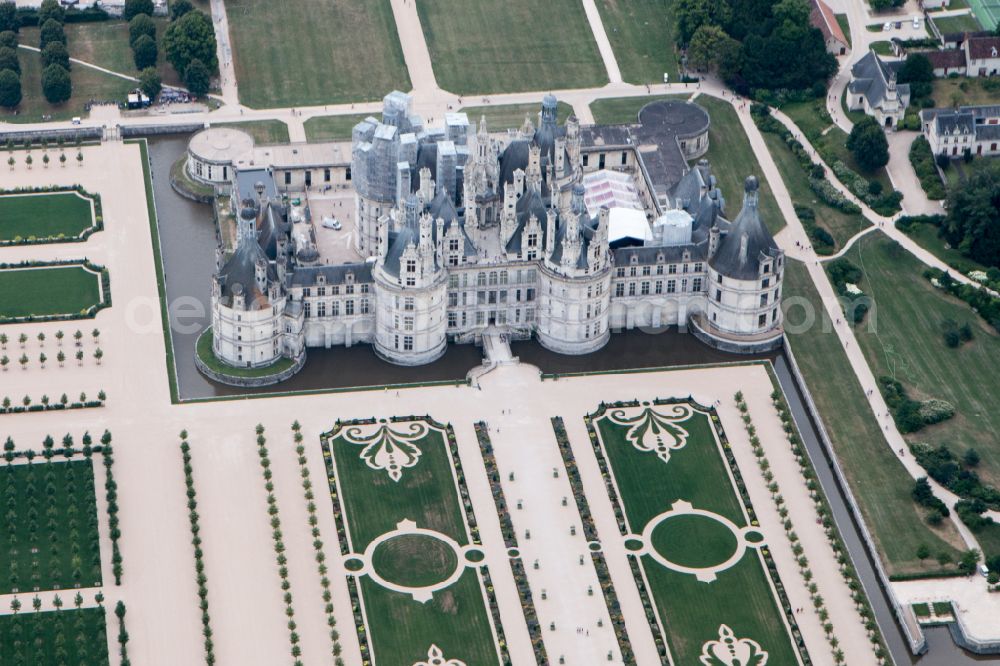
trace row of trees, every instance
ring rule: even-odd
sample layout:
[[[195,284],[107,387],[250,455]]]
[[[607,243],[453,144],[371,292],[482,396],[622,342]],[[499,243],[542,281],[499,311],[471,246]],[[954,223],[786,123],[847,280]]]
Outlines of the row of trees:
[[[83,343],[83,333],[78,328],[73,335],[75,346],[80,347]],[[0,333],[0,349],[5,349],[10,340],[6,333]],[[22,349],[30,338],[27,334],[22,332],[18,337],[18,343]],[[43,347],[47,338],[45,332],[39,332],[36,337],[39,347]],[[53,335],[60,347],[65,336],[64,332],[60,329]],[[95,343],[99,342],[100,334],[100,330],[96,328],[92,330],[91,335]]]
[[[11,359],[5,354],[0,357],[0,366],[4,372],[6,371]],[[19,357],[18,361],[22,369],[26,369],[30,360],[27,354],[23,354]],[[66,354],[61,350],[56,353],[56,359],[60,367],[62,367],[67,358]],[[38,355],[38,362],[43,370],[46,363],[51,359],[43,352]],[[103,355],[103,351],[99,347],[94,351],[93,356],[99,365]],[[81,350],[77,350],[75,357],[79,365],[83,365],[84,352]]]
[[[822,33],[810,24],[811,6],[807,0],[678,0],[676,11],[678,24],[677,39],[680,45],[687,49],[688,64],[697,70],[715,70],[726,83],[740,94],[748,95],[756,91],[809,91],[816,96],[824,95],[827,81],[838,68],[834,56],[827,52]]]
[[[179,0],[171,5],[171,21],[163,36],[163,47],[167,61],[181,77],[189,91],[196,96],[204,96],[209,91],[211,75],[218,70],[217,46],[214,29],[211,19],[208,15],[195,9],[188,0]]]

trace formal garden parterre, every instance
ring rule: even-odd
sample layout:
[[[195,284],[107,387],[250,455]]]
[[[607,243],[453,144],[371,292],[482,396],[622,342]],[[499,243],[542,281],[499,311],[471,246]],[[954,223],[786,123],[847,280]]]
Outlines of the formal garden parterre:
[[[458,660],[468,665],[511,663],[487,567],[482,562],[483,550],[452,428],[425,417],[398,417],[340,422],[322,438],[333,506],[364,661],[375,664],[413,664],[438,658]]]
[[[103,218],[100,195],[90,194],[81,187],[36,188],[26,191],[0,192],[0,246],[10,245],[78,241],[85,241],[91,233],[103,229]]]
[[[638,586],[648,609],[661,657],[671,663],[686,664],[718,655],[719,646],[737,644],[750,657],[784,664],[811,663],[775,565],[770,556],[765,534],[760,529],[739,471],[715,412],[685,400],[604,405],[585,420],[615,510]]]
[[[33,261],[16,264],[0,264],[0,323],[78,319],[95,317],[98,311],[111,305],[110,277],[107,269],[85,260],[67,260],[48,262]]]
[[[4,648],[0,656],[0,663],[4,666],[58,666],[64,664],[87,664],[91,666],[107,666],[109,662],[105,611],[103,607],[66,609],[42,611],[40,604],[33,609],[25,608],[16,614],[0,615],[0,644]]]

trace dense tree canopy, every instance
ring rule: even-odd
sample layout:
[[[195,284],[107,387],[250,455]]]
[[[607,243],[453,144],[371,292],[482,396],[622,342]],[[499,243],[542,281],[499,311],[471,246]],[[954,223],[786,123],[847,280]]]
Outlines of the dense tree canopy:
[[[159,94],[162,88],[161,79],[157,71],[154,67],[149,67],[142,70],[140,74],[140,87],[145,94],[152,100]]]
[[[124,5],[123,14],[123,18],[127,21],[131,21],[131,19],[140,14],[152,15],[154,10],[153,0],[126,0]]]
[[[189,0],[173,0],[170,4],[170,17],[171,21],[176,20],[182,16],[194,10],[195,8]]]
[[[206,65],[198,59],[194,59],[189,64],[184,73],[184,82],[189,91],[195,96],[200,97],[208,93],[210,85],[210,73]]]
[[[65,11],[59,0],[43,0],[38,10],[38,24],[42,25],[49,20],[54,20],[59,23],[63,23],[65,19]]]
[[[0,32],[7,31],[17,32],[19,28],[19,18],[16,12],[16,6],[14,2],[0,2]]]
[[[70,57],[65,44],[58,42],[51,42],[42,50],[41,55],[43,69],[52,64],[57,64],[68,70],[70,69]]]
[[[49,43],[56,42],[61,42],[65,44],[67,40],[62,23],[58,22],[53,19],[48,19],[42,26],[40,30],[40,42],[39,47],[43,50]]]
[[[68,100],[72,94],[72,85],[69,73],[66,69],[58,65],[54,64],[48,66],[43,70],[41,78],[43,94],[48,102],[52,104],[59,104]]]
[[[941,232],[948,242],[967,256],[985,265],[1000,267],[1000,162],[985,161],[976,167],[962,187],[950,189],[947,199],[947,213]]]
[[[191,11],[172,22],[164,33],[163,45],[167,60],[178,73],[185,73],[190,63],[195,59],[200,60],[211,73],[218,68],[216,39],[211,19],[201,11]]]
[[[846,142],[846,146],[852,153],[859,166],[868,171],[872,171],[886,165],[889,159],[888,144],[884,131],[878,121],[870,116],[866,116],[863,120],[855,124]]]
[[[898,83],[928,82],[932,82],[934,78],[933,66],[928,58],[923,53],[910,53],[907,57],[903,65],[898,72],[897,77]]]
[[[677,5],[678,39],[680,44],[688,47],[688,64],[696,69],[716,69],[727,84],[744,94],[757,90],[805,90],[824,86],[837,67],[835,58],[827,52],[821,32],[810,24],[809,17],[811,8],[807,0],[679,0]],[[735,42],[722,41],[719,30]],[[700,30],[707,27],[718,28],[711,30]]]
[[[11,48],[3,46],[0,46],[0,70],[11,70],[20,76],[21,72],[20,63],[18,57],[17,51]]]
[[[129,42],[133,47],[138,38],[144,35],[151,37],[154,41],[156,38],[156,25],[150,16],[146,14],[139,14],[132,18],[129,23]]]
[[[22,96],[22,92],[20,78],[14,71],[8,69],[0,70],[0,106],[7,108],[14,108],[21,102]]]
[[[157,45],[154,39],[147,35],[141,35],[133,45],[133,56],[136,69],[141,70],[150,67],[154,67],[157,61],[158,53]]]
[[[0,32],[0,47],[7,47],[16,49],[18,44],[17,34],[9,30]]]

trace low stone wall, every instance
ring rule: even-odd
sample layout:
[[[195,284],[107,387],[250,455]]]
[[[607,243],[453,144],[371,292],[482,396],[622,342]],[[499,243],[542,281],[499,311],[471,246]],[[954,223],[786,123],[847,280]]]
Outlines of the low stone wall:
[[[185,134],[195,132],[205,128],[205,123],[188,123],[184,124],[164,125],[137,125],[121,126],[121,133],[122,137],[127,138],[143,136],[153,136],[171,134]]]
[[[825,451],[830,466],[845,498],[847,507],[851,511],[880,583],[890,601],[898,623],[902,628],[913,654],[918,655],[925,653],[928,649],[925,636],[919,627],[914,628],[907,620],[904,610],[892,590],[889,576],[885,570],[877,549],[855,498],[849,486],[821,417],[796,361],[790,345],[785,343],[785,353],[793,377],[798,386],[810,415],[820,436],[820,442]]]
[[[961,613],[955,613],[955,621],[947,624],[949,631],[953,640],[956,644],[964,649],[976,654],[992,655],[996,654],[1000,654],[1000,639],[984,640],[977,639],[969,634],[967,629],[962,622]]]
[[[57,141],[61,138],[67,142],[67,146],[73,146],[76,140],[87,141],[101,140],[103,133],[102,128],[82,128],[66,129],[36,130],[26,131],[22,130],[0,131],[0,142],[5,144],[8,140],[12,140],[19,146],[29,139],[34,143],[39,143],[43,140]]]
[[[306,352],[304,351],[293,366],[275,374],[256,377],[244,377],[222,373],[208,367],[196,353],[194,357],[196,367],[203,375],[212,380],[226,385],[238,387],[253,388],[268,386],[282,382],[292,377],[304,366],[306,359]]]
[[[711,347],[728,353],[745,354],[755,354],[771,352],[780,349],[784,343],[784,337],[780,333],[773,338],[761,340],[749,340],[745,342],[720,337],[701,327],[697,317],[692,317],[689,321],[689,327],[692,333],[702,342]]]

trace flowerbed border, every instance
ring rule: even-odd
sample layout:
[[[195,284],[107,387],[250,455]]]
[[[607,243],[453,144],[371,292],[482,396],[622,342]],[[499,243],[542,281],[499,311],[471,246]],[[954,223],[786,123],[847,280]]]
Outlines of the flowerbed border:
[[[488,426],[484,421],[473,424],[491,488],[505,543],[508,550],[518,548],[517,539],[501,483],[492,444],[488,432]],[[521,602],[523,612],[537,663],[541,666],[549,663],[544,644],[541,625],[538,619],[522,558],[518,555],[509,557],[511,569]]]
[[[553,430],[582,523],[585,537],[588,542],[601,542],[592,516],[562,417],[551,417]],[[619,646],[623,662],[629,666],[637,664],[618,599],[603,552],[590,550],[591,556]]]

